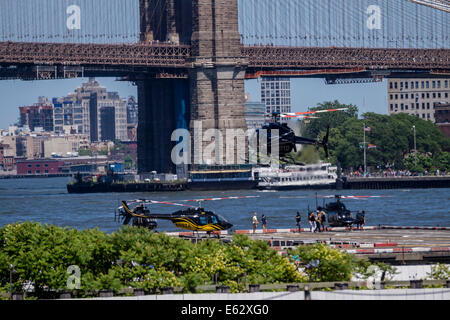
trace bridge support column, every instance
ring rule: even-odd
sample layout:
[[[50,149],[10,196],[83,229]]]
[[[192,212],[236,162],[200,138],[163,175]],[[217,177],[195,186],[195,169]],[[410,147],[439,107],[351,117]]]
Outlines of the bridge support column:
[[[188,130],[189,112],[189,92],[187,80],[175,79],[153,79],[138,82],[139,121],[138,126],[138,173],[147,173],[153,171],[160,173],[176,173],[176,167],[171,158],[171,152],[176,142],[171,142],[171,136],[174,130],[183,128]]]
[[[231,158],[233,164],[245,162],[246,157],[247,141],[244,139],[244,146],[238,147],[238,143],[231,147],[227,141],[227,132],[238,129],[245,132],[247,128],[245,118],[244,95],[245,60],[241,55],[241,47],[238,29],[238,11],[237,0],[193,0],[193,26],[191,42],[194,68],[190,71],[191,105],[191,137],[196,141],[193,141],[192,160],[195,165],[201,162],[208,164],[226,164]],[[221,147],[216,137],[212,138],[207,134],[209,129],[218,129],[223,139]],[[215,145],[214,151],[209,154],[205,150],[213,141]],[[201,127],[201,133],[192,131],[196,125]],[[201,137],[206,138],[204,142],[200,143]]]
[[[246,151],[247,143],[245,139],[238,142],[232,135],[236,133],[238,138],[244,138],[244,134],[247,129],[244,110],[244,77],[245,71],[234,66],[224,66],[211,68],[199,67],[191,71],[190,76],[191,104],[191,119],[190,123],[192,142],[192,164],[199,164],[203,163],[208,164],[231,164],[244,163],[247,156]],[[222,140],[213,135],[212,129],[217,129],[221,136]],[[207,149],[210,144],[215,141],[215,145],[212,151]],[[234,145],[230,145],[231,138]]]

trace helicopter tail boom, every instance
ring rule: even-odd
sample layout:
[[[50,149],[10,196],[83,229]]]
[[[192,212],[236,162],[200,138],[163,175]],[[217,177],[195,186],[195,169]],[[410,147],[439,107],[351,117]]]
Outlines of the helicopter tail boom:
[[[325,152],[326,158],[329,158],[328,143],[330,128],[328,125],[326,135],[322,141],[321,145],[323,146]]]
[[[126,202],[127,201],[121,201],[123,209],[128,213],[130,214],[132,213]]]

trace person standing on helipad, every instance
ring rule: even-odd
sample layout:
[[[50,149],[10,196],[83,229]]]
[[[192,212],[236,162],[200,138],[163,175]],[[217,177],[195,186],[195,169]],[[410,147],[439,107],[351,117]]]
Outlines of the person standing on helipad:
[[[299,212],[297,210],[297,213],[295,217],[296,221],[296,227],[298,230],[298,232],[301,232],[301,216]]]
[[[257,226],[259,222],[258,223],[257,213],[255,212],[253,217],[252,220],[253,229],[253,233],[255,233]]]
[[[267,218],[263,213],[262,216],[261,221],[263,230],[266,230],[267,228]]]

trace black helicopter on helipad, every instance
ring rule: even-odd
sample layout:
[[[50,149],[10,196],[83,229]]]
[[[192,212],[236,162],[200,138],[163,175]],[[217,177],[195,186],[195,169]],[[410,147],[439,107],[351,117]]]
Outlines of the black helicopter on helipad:
[[[317,206],[317,210],[324,211],[327,217],[329,227],[351,227],[354,225],[365,225],[365,211],[352,211],[348,209],[341,199],[347,199],[360,200],[372,198],[382,198],[387,196],[345,196],[341,195],[319,196],[315,196],[326,199],[334,199],[334,201],[329,202],[325,203],[321,206]],[[308,210],[309,215],[312,211]]]

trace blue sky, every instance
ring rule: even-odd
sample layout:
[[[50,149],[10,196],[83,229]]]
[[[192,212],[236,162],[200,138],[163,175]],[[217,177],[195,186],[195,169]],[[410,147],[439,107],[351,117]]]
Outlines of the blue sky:
[[[326,85],[323,79],[292,79],[291,84],[292,112],[299,112],[306,111],[309,107],[313,107],[322,102],[338,100],[342,103],[358,105],[361,114],[368,111],[385,114],[387,113],[387,88],[386,81],[378,83],[354,84]],[[88,79],[86,77],[67,80],[51,80],[29,81],[14,80],[0,81],[0,127],[4,129],[16,122],[19,116],[18,106],[31,105],[37,102],[39,96],[45,96],[51,100],[54,97],[62,97],[73,91]],[[137,96],[137,87],[130,82],[117,81],[113,78],[97,78],[101,85],[107,87],[108,91],[118,91],[121,98],[126,98],[130,95]],[[250,94],[252,101],[260,101],[259,80],[246,80],[246,92]]]

